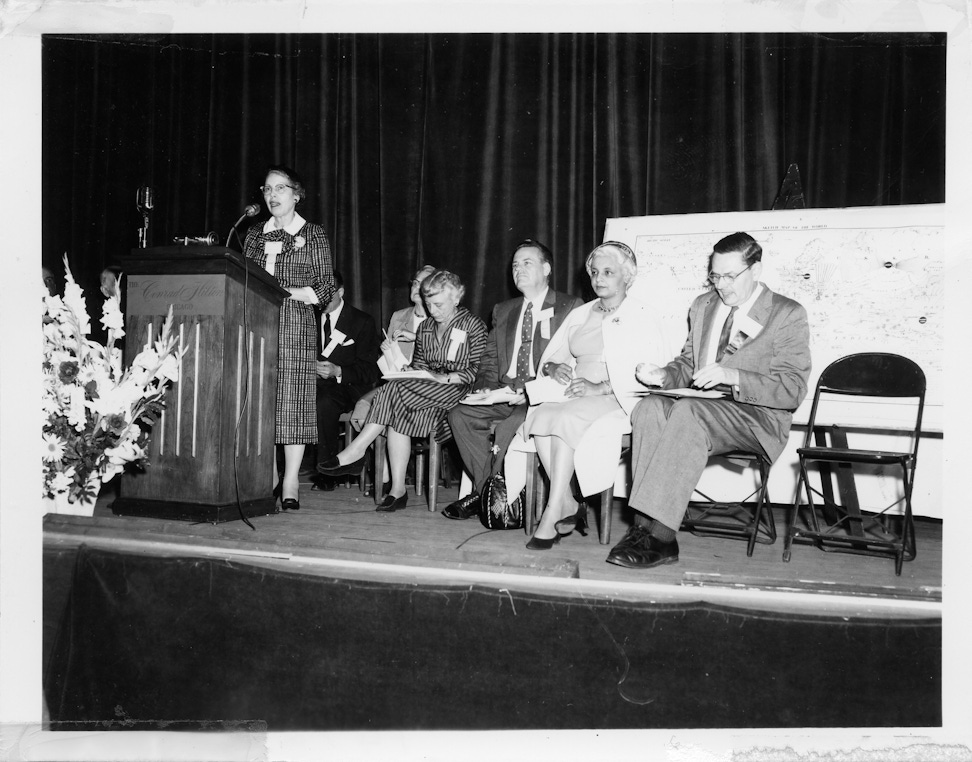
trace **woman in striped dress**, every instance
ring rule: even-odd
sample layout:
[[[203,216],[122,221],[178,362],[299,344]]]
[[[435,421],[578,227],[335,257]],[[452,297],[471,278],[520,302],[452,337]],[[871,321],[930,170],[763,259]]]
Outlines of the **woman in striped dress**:
[[[249,229],[244,244],[244,254],[266,269],[291,295],[282,302],[279,320],[277,386],[275,417],[275,441],[283,446],[285,464],[282,481],[278,483],[279,466],[274,469],[274,495],[280,495],[282,509],[299,509],[299,471],[305,445],[317,442],[316,405],[316,320],[314,306],[328,304],[334,292],[333,266],[327,237],[321,226],[307,222],[296,210],[296,205],[305,197],[306,191],[300,178],[291,168],[274,166],[268,170],[261,190],[271,215],[270,219]]]
[[[440,269],[422,281],[421,291],[430,317],[419,325],[410,369],[428,371],[434,380],[410,379],[393,380],[377,390],[364,426],[351,444],[319,468],[325,475],[336,476],[360,471],[368,446],[385,430],[387,438],[388,459],[391,475],[391,486],[376,511],[394,511],[406,507],[405,473],[411,449],[411,437],[424,437],[447,426],[446,413],[472,389],[486,344],[487,332],[485,324],[460,305],[465,289],[457,275]]]

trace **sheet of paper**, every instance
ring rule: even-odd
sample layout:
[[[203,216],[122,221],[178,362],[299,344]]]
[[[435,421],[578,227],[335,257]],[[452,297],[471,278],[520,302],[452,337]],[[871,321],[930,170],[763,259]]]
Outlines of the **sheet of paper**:
[[[525,390],[531,405],[540,404],[546,402],[563,402],[568,399],[565,395],[567,386],[560,383],[554,379],[548,376],[541,376],[525,384]]]
[[[521,395],[514,391],[509,387],[503,387],[499,389],[471,393],[461,400],[459,404],[472,405],[488,405],[515,402],[521,400]]]
[[[400,371],[385,373],[381,377],[386,380],[405,379],[414,379],[432,381],[438,382],[436,378],[429,372],[424,370],[409,370],[405,371]]]
[[[382,357],[379,358],[378,363],[382,372],[397,371],[409,364],[397,342],[393,341],[390,344],[390,348],[386,350],[382,349]],[[385,363],[384,368],[382,365],[382,359]]]
[[[635,396],[645,396],[652,394],[679,398],[688,397],[712,399],[721,398],[726,396],[726,392],[718,389],[711,389],[707,390],[688,388],[672,389],[649,388],[635,392]]]

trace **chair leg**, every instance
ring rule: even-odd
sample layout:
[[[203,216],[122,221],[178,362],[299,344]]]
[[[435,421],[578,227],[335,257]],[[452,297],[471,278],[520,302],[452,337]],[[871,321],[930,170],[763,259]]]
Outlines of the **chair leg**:
[[[349,420],[343,420],[344,444],[346,449],[351,443],[353,439],[352,432],[352,428]],[[363,491],[365,478],[365,467],[363,466],[359,476],[359,490]],[[350,488],[351,484],[351,476],[344,477],[345,488]]]
[[[441,456],[441,446],[430,433],[428,447],[429,455],[428,478],[428,510],[434,512],[437,510],[437,499],[439,484],[439,476]]]
[[[420,450],[415,453],[415,461],[414,484],[416,495],[420,496],[423,495],[424,488],[426,457],[424,451]]]
[[[532,535],[535,528],[535,516],[537,493],[536,495],[538,475],[536,470],[537,466],[536,462],[537,456],[534,452],[527,456],[525,483],[525,505],[523,506],[524,516],[524,527],[526,535]]]
[[[752,557],[759,533],[761,524],[765,521],[767,536],[770,542],[775,542],[776,538],[775,520],[772,513],[772,508],[768,499],[768,483],[769,467],[760,457],[759,462],[760,483],[754,509],[753,524],[747,547],[747,556]]]
[[[600,544],[605,545],[610,543],[612,519],[612,515],[614,492],[613,485],[604,490],[600,495],[600,514],[599,537]]]

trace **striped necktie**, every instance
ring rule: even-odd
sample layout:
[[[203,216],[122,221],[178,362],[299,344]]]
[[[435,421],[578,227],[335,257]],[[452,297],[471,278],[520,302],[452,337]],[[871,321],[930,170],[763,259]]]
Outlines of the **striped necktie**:
[[[732,325],[737,308],[735,306],[730,309],[729,314],[722,328],[717,349],[716,358],[717,363],[722,360],[730,340],[732,329]]]

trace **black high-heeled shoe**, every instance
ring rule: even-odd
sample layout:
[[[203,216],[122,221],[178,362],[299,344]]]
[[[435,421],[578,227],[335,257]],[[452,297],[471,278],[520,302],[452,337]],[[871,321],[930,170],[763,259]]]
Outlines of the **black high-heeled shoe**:
[[[287,498],[282,500],[281,504],[282,510],[299,510],[300,506],[299,501],[293,498]]]
[[[276,486],[273,488],[272,495],[275,499],[275,500],[281,498],[282,494],[282,480],[277,482]]]
[[[328,476],[333,477],[358,474],[361,470],[365,463],[365,457],[363,456],[354,462],[342,465],[336,456],[332,456],[322,463],[317,466],[318,473]]]
[[[562,535],[558,534],[553,537],[554,538],[547,539],[532,537],[526,545],[526,549],[537,550],[549,550],[560,541]]]
[[[555,524],[555,528],[559,536],[569,536],[575,529],[583,536],[587,536],[587,531],[588,525],[586,505],[582,505],[573,515],[558,520]]]

